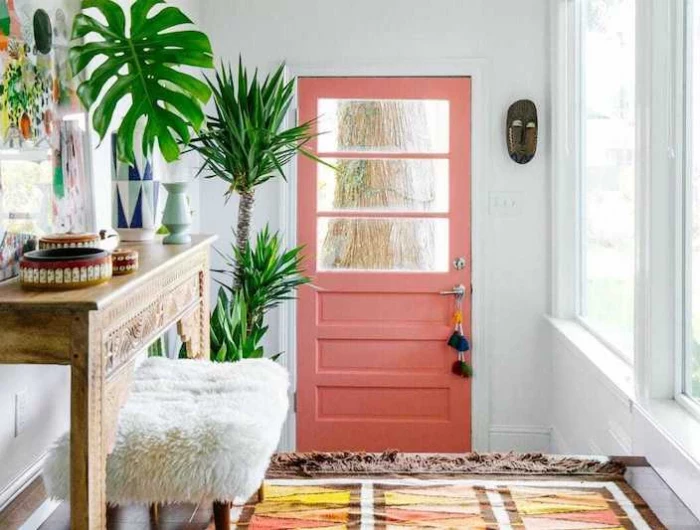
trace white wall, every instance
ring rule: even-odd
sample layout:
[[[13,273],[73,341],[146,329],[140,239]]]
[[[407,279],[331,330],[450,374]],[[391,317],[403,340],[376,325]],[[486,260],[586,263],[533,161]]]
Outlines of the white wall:
[[[553,330],[551,336],[552,376],[552,451],[563,454],[632,455],[632,401],[629,395],[616,386],[603,371],[586,357],[581,350],[564,339],[561,334]]]
[[[486,162],[486,190],[517,192],[521,213],[513,217],[490,216],[481,220],[486,275],[483,285],[473,286],[485,293],[485,333],[478,354],[490,358],[490,376],[491,412],[487,421],[492,449],[549,449],[549,356],[542,315],[546,312],[549,286],[548,265],[548,138],[542,133],[539,155],[526,167],[511,162],[505,150],[504,129],[506,108],[516,99],[531,98],[539,105],[541,132],[548,130],[549,73],[548,69],[549,17],[547,0],[440,0],[429,2],[414,0],[301,0],[296,2],[228,0],[208,0],[202,12],[203,29],[210,34],[217,54],[233,61],[241,54],[246,64],[268,70],[284,59],[291,65],[359,63],[424,62],[450,58],[481,58],[487,60],[489,102],[487,110],[491,159]],[[220,247],[226,248],[230,239],[230,226],[235,223],[236,201],[224,205],[222,197],[225,187],[218,182],[201,182],[202,230],[221,235]],[[274,228],[280,227],[280,187],[283,183],[269,183],[259,192],[253,222],[258,229],[267,222]],[[270,350],[281,348],[274,318],[267,343]],[[473,101],[474,106],[485,105],[485,101]]]

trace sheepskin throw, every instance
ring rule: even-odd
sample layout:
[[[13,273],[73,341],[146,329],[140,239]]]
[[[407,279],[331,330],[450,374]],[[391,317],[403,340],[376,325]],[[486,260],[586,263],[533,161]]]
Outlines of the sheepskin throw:
[[[144,362],[136,371],[130,397],[120,413],[115,447],[107,462],[107,497],[110,504],[227,501],[249,498],[260,485],[279,440],[288,409],[288,374],[284,368],[267,359],[244,360],[236,363],[213,363],[204,361],[152,358]],[[44,480],[50,497],[65,500],[69,495],[69,434],[60,438],[50,452],[44,468]]]

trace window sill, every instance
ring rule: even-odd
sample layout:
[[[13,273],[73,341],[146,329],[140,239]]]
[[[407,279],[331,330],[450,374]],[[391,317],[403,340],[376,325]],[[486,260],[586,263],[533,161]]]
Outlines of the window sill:
[[[685,454],[695,465],[700,470],[700,420],[684,406],[674,399],[654,399],[644,406],[639,406],[640,412],[647,417],[666,438]]]
[[[634,400],[634,371],[632,366],[624,361],[621,357],[602,342],[592,333],[577,321],[547,317],[557,336],[570,346],[571,350],[590,361],[598,370],[604,381],[610,384],[627,399]]]
[[[633,408],[651,424],[656,432],[660,433],[664,439],[684,455],[687,462],[692,463],[700,472],[700,418],[675,399],[656,399],[643,403],[637,402],[634,391],[634,369],[600,341],[582,325],[575,321],[547,317],[557,337],[567,344],[571,352],[589,361],[596,369],[602,381],[630,401]]]

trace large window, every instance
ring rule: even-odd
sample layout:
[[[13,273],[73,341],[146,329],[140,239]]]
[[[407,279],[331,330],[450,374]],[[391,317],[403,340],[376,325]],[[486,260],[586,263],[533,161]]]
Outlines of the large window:
[[[686,39],[687,46],[685,75],[686,93],[686,170],[686,204],[687,208],[686,225],[686,277],[690,284],[685,290],[687,297],[686,303],[688,319],[686,321],[686,341],[683,386],[684,393],[700,402],[700,0],[687,0]]]
[[[584,323],[596,334],[624,356],[631,360],[633,349],[634,321],[635,209],[635,0],[582,0],[581,81],[581,120],[583,149],[580,164],[581,185],[580,264],[580,283],[579,314]]]

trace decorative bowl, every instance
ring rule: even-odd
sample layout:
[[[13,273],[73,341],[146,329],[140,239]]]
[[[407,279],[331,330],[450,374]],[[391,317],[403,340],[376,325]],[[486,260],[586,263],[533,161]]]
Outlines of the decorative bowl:
[[[113,275],[117,276],[130,274],[138,270],[139,262],[139,255],[137,250],[122,248],[118,248],[112,252],[112,263]]]
[[[20,261],[20,283],[23,288],[35,290],[66,290],[84,288],[107,282],[112,276],[112,257],[107,251],[96,248],[66,248],[62,249],[39,250],[25,253]]]
[[[41,250],[45,250],[65,248],[98,248],[109,251],[115,250],[119,243],[119,236],[115,233],[110,233],[106,230],[102,230],[99,234],[89,233],[74,233],[52,234],[44,236],[40,238],[38,248]]]
[[[68,248],[96,248],[100,246],[101,239],[100,235],[91,233],[68,233],[64,234],[52,234],[44,236],[39,239],[39,250],[44,250]]]

